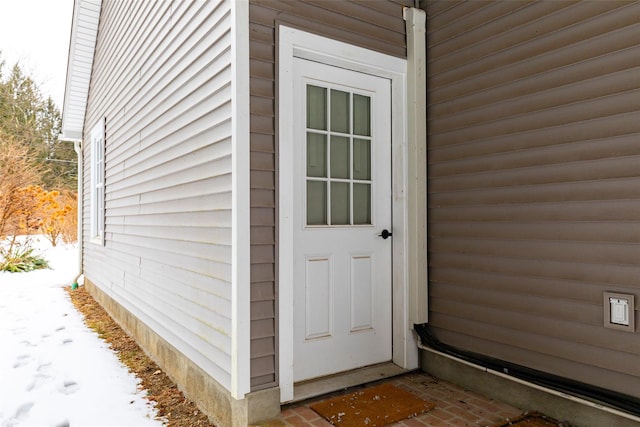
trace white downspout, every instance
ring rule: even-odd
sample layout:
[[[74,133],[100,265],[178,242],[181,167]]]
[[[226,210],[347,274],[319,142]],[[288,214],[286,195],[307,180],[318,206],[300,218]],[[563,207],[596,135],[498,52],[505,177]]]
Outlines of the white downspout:
[[[78,271],[72,282],[72,289],[77,287],[79,278],[83,275],[83,165],[82,142],[81,140],[74,140],[74,150],[76,151],[78,164],[77,171],[77,216],[78,214],[77,223],[78,255]]]
[[[426,323],[428,319],[427,221],[427,132],[426,79],[426,12],[415,8],[405,8],[402,13],[406,22],[407,46],[407,131],[408,153],[408,181],[407,186],[408,212],[407,217],[409,233],[408,240],[409,321],[410,325]]]

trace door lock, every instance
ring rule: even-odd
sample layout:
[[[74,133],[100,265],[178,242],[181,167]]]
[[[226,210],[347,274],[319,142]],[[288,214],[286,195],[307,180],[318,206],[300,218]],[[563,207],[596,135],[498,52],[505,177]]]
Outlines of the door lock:
[[[386,229],[385,229],[377,236],[384,238],[382,239],[386,239],[392,236],[392,233],[390,232]]]

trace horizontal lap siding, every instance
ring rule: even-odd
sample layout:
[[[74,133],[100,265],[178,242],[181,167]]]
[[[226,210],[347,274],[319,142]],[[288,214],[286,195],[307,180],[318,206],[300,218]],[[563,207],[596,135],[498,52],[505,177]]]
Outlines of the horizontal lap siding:
[[[349,43],[403,58],[406,54],[404,22],[402,18],[402,6],[413,6],[413,1],[321,1],[269,1],[250,0],[250,29],[251,155],[251,314],[251,384],[254,390],[277,385],[277,360],[276,265],[277,207],[276,184],[277,146],[275,125],[276,117],[275,95],[276,91],[276,22]]]
[[[612,291],[635,294],[637,306],[640,302],[640,6],[638,2],[428,2],[428,78],[430,322],[438,338],[449,344],[640,398],[640,334],[610,330],[603,327],[603,291]]]
[[[103,1],[103,5],[90,92],[86,129],[106,116],[106,243],[104,248],[90,243],[85,244],[85,273],[89,279],[224,385],[230,388],[231,319],[231,107],[230,2],[135,2]],[[85,182],[89,182],[90,147],[85,143]],[[87,186],[84,203],[89,203]]]

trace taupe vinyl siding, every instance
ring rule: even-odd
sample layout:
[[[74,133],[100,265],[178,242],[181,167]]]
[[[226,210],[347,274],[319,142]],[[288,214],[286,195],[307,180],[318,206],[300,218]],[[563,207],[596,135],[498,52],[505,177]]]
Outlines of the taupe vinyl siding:
[[[103,0],[85,129],[106,116],[106,246],[85,242],[85,274],[91,281],[225,386],[230,387],[231,357],[231,108],[230,1],[186,2],[130,2]],[[89,147],[85,146],[85,171],[89,177]],[[90,201],[85,193],[86,207]]]
[[[603,328],[603,291],[616,291],[640,296],[640,66],[640,2],[428,2],[428,115],[430,323],[437,337],[449,344],[640,398],[640,335]]]
[[[402,57],[406,56],[405,24],[402,18],[402,6],[413,6],[413,0],[384,1],[266,1],[250,0],[250,58],[251,164],[251,299],[252,303],[251,344],[251,384],[254,390],[277,385],[277,316],[276,309],[277,287],[276,257],[277,215],[276,211],[277,201],[276,187],[277,141],[275,125],[276,51],[276,23],[282,23],[314,33],[392,55]]]

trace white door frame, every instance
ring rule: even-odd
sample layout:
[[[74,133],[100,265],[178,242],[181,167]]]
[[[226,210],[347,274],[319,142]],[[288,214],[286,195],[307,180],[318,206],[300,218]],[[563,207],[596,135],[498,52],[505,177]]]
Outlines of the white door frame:
[[[293,368],[294,359],[293,348],[293,291],[294,287],[293,260],[293,217],[294,213],[293,186],[294,167],[293,146],[293,124],[291,120],[294,103],[293,82],[293,58],[297,57],[390,79],[392,87],[392,121],[391,125],[392,141],[392,190],[393,244],[392,249],[393,263],[392,290],[393,296],[392,359],[395,364],[406,369],[418,368],[418,353],[417,344],[409,319],[408,249],[407,208],[407,153],[406,86],[407,60],[391,56],[281,25],[278,30],[278,164],[279,224],[278,281],[279,383],[282,403],[294,399]]]

